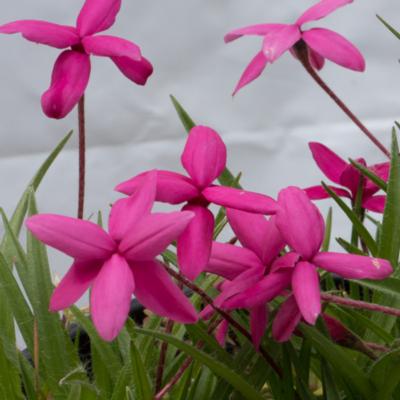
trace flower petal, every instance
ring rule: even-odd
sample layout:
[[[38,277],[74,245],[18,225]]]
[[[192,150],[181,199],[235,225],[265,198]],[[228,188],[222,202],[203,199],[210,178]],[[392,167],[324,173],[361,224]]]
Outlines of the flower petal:
[[[77,28],[81,37],[86,36],[106,30],[112,26],[119,11],[121,6],[121,0],[86,0],[77,19]]]
[[[386,195],[375,195],[377,196],[373,196],[366,199],[362,202],[362,207],[368,210],[379,213],[384,213],[385,206],[386,202]]]
[[[97,275],[101,268],[103,263],[102,261],[75,261],[67,273],[55,289],[50,300],[49,311],[59,311],[69,307],[77,301],[85,292],[89,287]]]
[[[143,57],[142,57],[140,61],[135,61],[130,58],[124,57],[111,57],[111,59],[118,68],[128,79],[132,81],[138,85],[144,86],[147,82],[148,78],[152,75],[153,71],[153,67],[149,60]]]
[[[358,255],[329,252],[321,252],[313,258],[313,263],[326,270],[348,279],[374,279],[379,280],[388,277],[393,271],[392,267],[389,261],[382,259]]]
[[[272,329],[272,335],[275,340],[280,343],[288,341],[292,335],[297,326],[301,320],[301,314],[297,305],[296,299],[291,294],[280,307],[277,313],[273,322]]]
[[[173,282],[168,274],[160,263],[156,261],[150,261],[148,262],[132,263],[131,267],[134,274],[136,285],[134,295],[142,305],[160,316],[167,317],[177,322],[184,323],[194,323],[199,319],[193,306],[180,289]]]
[[[353,2],[353,0],[322,0],[317,3],[308,9],[300,16],[296,22],[296,24],[301,25],[308,22],[318,20],[323,18],[333,12],[338,8]]]
[[[153,206],[155,199],[157,179],[157,171],[155,170],[147,173],[131,196],[128,198],[118,200],[112,207],[109,217],[109,230],[110,234],[115,241],[121,241],[125,235],[129,233],[129,231],[134,229],[134,225],[144,216],[149,214]]]
[[[292,249],[298,253],[305,259],[310,259],[317,253],[322,243],[324,235],[324,221],[322,216],[318,209],[309,199],[304,191],[296,187],[289,187],[280,191],[278,201],[280,207],[276,215],[276,224],[286,242]]]
[[[161,170],[157,170],[157,177],[156,200],[162,202],[173,204],[177,204],[188,201],[199,196],[199,191],[190,178],[180,174],[173,172]],[[141,185],[146,176],[150,172],[144,172],[118,185],[115,189],[117,191],[125,194],[130,195]]]
[[[347,187],[350,191],[353,199],[355,199],[357,195],[358,190],[360,183],[361,175],[360,173],[353,165],[349,164],[343,171],[341,175],[340,180],[341,185]],[[365,166],[366,166],[365,160],[361,159],[357,159],[356,161],[361,164]]]
[[[278,208],[276,201],[270,197],[262,194],[224,186],[212,186],[203,190],[202,194],[209,202],[226,207],[254,213],[271,215],[269,214],[275,214]]]
[[[320,55],[316,52],[310,48],[308,48],[308,55],[311,66],[317,70],[321,70],[324,66],[325,62],[325,59]]]
[[[48,214],[38,214],[27,219],[26,224],[27,228],[33,233],[35,237],[46,244],[59,250],[74,258],[81,260],[103,260],[110,257],[115,248],[115,243],[105,231],[97,225],[88,221],[57,215]]]
[[[236,86],[232,95],[236,95],[243,87],[249,84],[260,76],[264,70],[267,64],[267,60],[263,52],[259,52],[250,62],[241,76]]]
[[[98,56],[115,57],[125,57],[130,59],[134,61],[141,61],[141,52],[139,46],[132,42],[125,39],[113,36],[107,35],[98,35],[96,36],[89,36],[82,39],[82,43],[86,53],[91,54]]]
[[[85,92],[89,79],[91,67],[89,56],[83,53],[71,50],[65,50],[56,60],[53,71],[50,88],[42,95],[42,107],[44,112],[48,117],[58,119],[64,118],[75,106]]]
[[[330,196],[323,186],[317,185],[318,186],[314,186],[303,189],[304,191],[311,200],[316,200],[330,198]],[[351,194],[347,191],[343,189],[329,185],[327,186],[339,196],[342,197],[351,198]]]
[[[267,316],[268,310],[266,304],[261,305],[250,309],[250,327],[252,339],[254,345],[256,349],[259,349],[261,342],[265,332],[268,320]]]
[[[45,21],[33,20],[20,20],[5,24],[0,26],[0,33],[9,34],[21,33],[24,38],[28,40],[36,43],[48,45],[56,48],[63,49],[74,45],[80,43],[80,38],[75,28],[56,24]]]
[[[223,319],[217,327],[215,333],[215,338],[221,347],[225,347],[226,337],[228,333],[229,325],[228,321],[224,320]]]
[[[204,126],[196,126],[191,130],[181,157],[181,161],[183,166],[197,185],[202,188],[206,187],[219,177],[226,165],[226,159],[227,155],[226,146],[216,131]]]
[[[234,30],[225,35],[224,40],[226,44],[237,39],[245,35],[255,35],[264,36],[272,32],[285,26],[285,24],[259,24],[245,27]]]
[[[368,167],[369,170],[386,182],[388,181],[390,169],[390,163],[386,162],[387,163],[382,163],[373,165]],[[374,194],[378,191],[379,191],[379,187],[370,180],[365,178],[364,196],[370,196]]]
[[[194,216],[192,212],[186,211],[181,212],[161,213],[151,214],[140,219],[131,233],[123,238],[119,246],[119,250],[129,261],[150,261],[165,250],[171,242],[177,239],[179,235],[183,232]]]
[[[227,208],[227,215],[229,223],[242,245],[253,251],[259,258],[264,265],[268,266],[272,261],[278,255],[285,245],[285,244],[281,235],[275,224],[275,216],[268,220],[263,216],[259,214],[250,213],[238,210]]]
[[[200,273],[204,271],[209,261],[211,250],[214,227],[214,216],[207,208],[197,205],[186,205],[183,210],[192,212],[195,216],[190,222],[177,240],[177,254],[179,266],[181,273],[193,281]]]
[[[270,272],[276,272],[280,270],[285,269],[289,270],[294,268],[299,260],[300,259],[300,255],[294,252],[289,252],[277,258],[273,263],[271,267]]]
[[[297,42],[301,39],[301,33],[298,26],[294,25],[283,25],[282,27],[273,31],[266,35],[263,42],[263,52],[268,62],[272,63],[280,57],[283,53],[287,51]]]
[[[111,341],[118,335],[128,317],[132,295],[135,287],[134,277],[131,269],[124,258],[118,254],[114,254],[110,259],[105,262],[94,282],[91,293],[90,304],[91,316],[94,324],[99,334],[104,340]]]
[[[355,46],[342,36],[337,33],[327,29],[321,28],[314,28],[302,33],[302,36],[307,45],[323,57],[339,65],[352,70],[361,72],[365,70],[365,61],[363,56]]]
[[[321,305],[319,281],[319,276],[315,266],[308,262],[301,261],[297,264],[293,273],[292,286],[293,293],[300,311],[305,321],[312,325],[314,324],[321,311]]]

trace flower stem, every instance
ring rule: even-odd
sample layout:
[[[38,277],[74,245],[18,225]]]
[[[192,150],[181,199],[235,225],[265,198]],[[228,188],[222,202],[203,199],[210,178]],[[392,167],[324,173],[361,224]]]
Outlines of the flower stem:
[[[163,378],[165,364],[168,347],[168,342],[162,342],[160,352],[159,361],[157,369],[156,378],[156,392],[159,392],[162,386],[162,382]],[[167,334],[171,333],[174,325],[174,323],[172,320],[168,320],[167,323],[165,330]]]
[[[368,130],[365,126],[352,112],[345,104],[333,91],[322,79],[311,65],[309,61],[307,45],[303,41],[299,41],[294,47],[296,55],[303,66],[308,73],[314,80],[342,110],[350,119],[354,123],[358,126],[358,127],[380,150],[390,159],[391,156],[389,151],[386,148],[376,137],[373,133]]]
[[[86,149],[85,126],[85,99],[83,95],[79,101],[78,106],[78,114],[79,136],[79,176],[78,203],[78,210],[77,215],[79,219],[83,218],[84,209],[85,189],[85,157]]]

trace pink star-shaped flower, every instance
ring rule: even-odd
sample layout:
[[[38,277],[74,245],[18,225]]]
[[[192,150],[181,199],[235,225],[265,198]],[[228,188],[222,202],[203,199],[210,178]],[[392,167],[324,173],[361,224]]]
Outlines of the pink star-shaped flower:
[[[153,71],[151,63],[141,55],[140,49],[136,44],[124,39],[108,35],[98,35],[98,33],[106,30],[114,24],[116,16],[121,6],[121,0],[86,0],[77,19],[76,28],[38,20],[21,20],[5,24],[0,26],[0,33],[9,34],[20,33],[28,40],[60,49],[69,49],[62,52],[55,62],[50,87],[42,96],[42,107],[44,112],[48,117],[57,119],[64,118],[75,106],[86,90],[91,70],[90,55],[104,56],[110,58],[127,78],[140,85],[144,85]]]

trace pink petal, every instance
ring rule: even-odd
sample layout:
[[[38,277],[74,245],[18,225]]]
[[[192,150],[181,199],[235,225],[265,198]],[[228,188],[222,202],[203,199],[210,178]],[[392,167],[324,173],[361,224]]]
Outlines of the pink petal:
[[[266,214],[275,214],[277,210],[277,202],[270,197],[262,194],[224,186],[213,186],[205,189],[202,193],[205,198],[210,202],[224,207],[236,209],[253,213]]]
[[[302,37],[309,47],[311,48],[323,57],[346,68],[361,72],[365,70],[365,62],[364,58],[360,52],[355,46],[342,36],[337,33],[327,29],[319,28],[314,28],[302,33]]]
[[[330,272],[335,273],[345,278],[352,279],[371,279],[380,280],[389,276],[393,272],[392,267],[389,261],[382,259],[358,255],[329,252],[322,252],[314,257],[313,262],[320,267]]]
[[[105,262],[94,282],[91,293],[90,304],[91,316],[94,324],[100,336],[107,341],[112,341],[119,333],[128,317],[130,308],[131,299],[135,286],[134,277],[131,269],[124,258],[118,254],[114,254],[109,260]]]
[[[227,334],[228,334],[229,324],[226,320],[222,320],[218,326],[217,327],[215,333],[215,338],[221,347],[224,347],[225,345]]]
[[[329,178],[333,183],[341,184],[340,178],[342,173],[348,165],[346,162],[335,153],[323,144],[316,142],[310,142],[309,145],[313,157],[318,166],[327,178]]]
[[[263,268],[263,266],[260,262],[259,258],[250,250],[229,244],[213,242],[212,245],[212,249],[210,259],[204,271],[215,274],[230,280],[234,279],[241,273],[249,269],[258,267]]]
[[[71,50],[66,50],[58,57],[55,63],[52,75],[50,88],[42,95],[42,107],[45,114],[51,118],[60,119],[66,116],[75,106],[85,92],[89,79],[91,69],[89,56],[83,53]]]
[[[114,57],[126,57],[134,61],[141,61],[141,52],[139,46],[134,43],[127,40],[118,37],[107,35],[98,35],[96,36],[89,36],[82,39],[82,43],[86,53],[95,55],[99,56]]]
[[[196,126],[190,131],[181,159],[182,164],[193,180],[198,186],[202,188],[206,187],[219,177],[226,165],[226,146],[216,131],[204,126]]]
[[[324,221],[322,216],[317,208],[310,200],[304,191],[296,187],[289,187],[280,191],[278,201],[280,207],[276,215],[276,224],[286,242],[293,250],[301,255],[305,259],[310,259],[317,253],[322,243],[324,235]]]
[[[386,195],[378,195],[370,197],[363,201],[362,206],[364,208],[371,211],[379,213],[384,213],[385,206],[386,202]]]
[[[321,70],[323,67],[325,63],[325,59],[320,55],[316,52],[310,48],[308,48],[308,52],[309,60],[311,64],[312,67],[317,70]]]
[[[119,250],[129,261],[150,261],[160,254],[183,232],[194,216],[192,212],[186,211],[181,212],[161,213],[156,213],[145,216],[137,223],[134,230],[123,238],[119,246]]]
[[[121,6],[121,0],[86,0],[77,19],[77,26],[80,36],[87,36],[102,31],[106,30],[112,26],[119,11]]]
[[[278,30],[287,25],[281,24],[258,24],[256,25],[249,26],[242,28],[236,29],[232,31],[225,35],[224,40],[226,44],[237,39],[245,35],[255,35],[264,36],[276,30]]]
[[[81,41],[75,28],[56,24],[45,21],[31,20],[20,20],[14,22],[8,23],[0,26],[0,33],[9,34],[21,33],[24,38],[28,40],[36,43],[48,45],[56,48],[63,49],[77,44]]]
[[[353,2],[353,0],[322,0],[308,9],[300,16],[296,22],[296,24],[301,25],[308,22],[318,20],[323,18],[333,12],[338,8]]]
[[[294,252],[289,252],[277,258],[273,263],[271,267],[270,272],[276,272],[280,270],[285,269],[289,270],[293,269],[299,260],[301,256]]]
[[[388,181],[390,169],[390,163],[386,162],[388,163],[382,163],[373,165],[368,167],[369,170],[386,182]],[[364,195],[369,196],[370,196],[379,191],[379,187],[372,182],[371,180],[367,179],[365,180]]]
[[[118,200],[112,207],[109,217],[109,230],[110,234],[115,241],[121,241],[126,234],[135,229],[135,225],[140,219],[149,214],[153,206],[155,199],[157,179],[157,171],[154,170],[147,173],[135,190],[131,197]]]
[[[255,307],[250,310],[250,327],[252,339],[254,345],[256,349],[259,349],[260,345],[266,329],[268,319],[267,318],[268,310],[266,305],[262,303],[262,305]]]
[[[173,204],[177,204],[188,201],[199,196],[199,191],[190,179],[180,174],[168,171],[161,170],[157,170],[157,179],[156,200],[162,202]],[[130,195],[140,186],[149,172],[144,172],[118,185],[115,190],[125,194]]]
[[[260,76],[264,70],[267,64],[267,60],[263,52],[256,53],[256,55],[247,66],[233,92],[233,96],[237,94],[237,92],[245,86],[249,84]]]
[[[292,284],[293,293],[300,311],[305,321],[313,325],[321,312],[321,305],[319,281],[319,276],[315,266],[308,262],[301,261],[297,264],[293,273]]]
[[[161,263],[154,261],[131,264],[132,270],[134,274],[136,284],[136,288],[134,294],[140,303],[146,308],[160,316],[167,317],[177,322],[184,323],[194,323],[199,319],[193,306],[183,293],[173,282],[168,274],[163,267]]]
[[[39,214],[31,217],[26,220],[26,226],[34,235],[38,239],[46,244],[59,250],[74,258],[82,260],[103,260],[111,256],[115,248],[115,243],[105,231],[97,225],[88,221],[57,215],[48,214]]]
[[[350,191],[353,199],[357,198],[356,197],[360,182],[361,175],[360,173],[353,165],[349,164],[343,171],[341,175],[340,180],[341,185],[347,187]],[[356,161],[365,166],[366,166],[365,160],[361,159],[357,159]]]
[[[153,71],[153,67],[149,60],[143,57],[142,57],[140,61],[135,61],[130,58],[124,57],[110,57],[114,63],[118,68],[128,79],[132,81],[138,85],[144,86],[147,82],[148,78],[152,75]]]
[[[214,227],[214,218],[212,213],[205,207],[197,205],[186,205],[183,210],[192,212],[195,215],[186,228],[179,237],[177,243],[177,252],[179,268],[183,275],[193,280],[202,272],[204,271],[209,261],[212,243]]]
[[[215,310],[210,304],[203,308],[203,310],[199,313],[199,317],[204,320],[206,321],[210,320],[213,315],[215,314]]]
[[[287,299],[280,307],[275,317],[272,327],[272,335],[275,340],[280,343],[288,341],[292,335],[297,326],[301,320],[301,315],[295,299],[293,295],[290,295]]]
[[[311,200],[316,200],[330,198],[330,196],[323,186],[314,186],[303,189],[304,191]],[[342,197],[351,198],[351,194],[347,191],[343,189],[336,187],[328,185],[331,190],[335,192],[338,196]]]
[[[283,25],[281,28],[277,29],[270,33],[265,36],[263,43],[263,52],[268,62],[272,63],[280,57],[283,53],[287,51],[297,42],[301,39],[301,33],[297,25]]]
[[[69,307],[77,301],[85,292],[89,287],[97,275],[103,263],[102,261],[75,261],[67,273],[55,289],[50,300],[49,311],[59,311]]]
[[[250,213],[238,210],[227,208],[227,215],[229,223],[242,245],[253,251],[259,258],[264,265],[268,266],[277,255],[278,255],[285,245],[281,235],[275,224],[275,216],[268,220],[263,216],[259,214]]]

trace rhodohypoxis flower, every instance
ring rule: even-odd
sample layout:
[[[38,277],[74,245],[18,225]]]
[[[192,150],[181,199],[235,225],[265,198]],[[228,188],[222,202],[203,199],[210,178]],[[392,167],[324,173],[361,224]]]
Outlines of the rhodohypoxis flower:
[[[182,165],[188,173],[188,177],[178,173],[168,171],[158,170],[157,177],[157,187],[156,200],[172,204],[187,203],[182,209],[194,212],[195,216],[177,242],[178,248],[177,252],[179,265],[182,273],[191,279],[196,278],[206,267],[210,256],[214,227],[214,216],[208,208],[209,203],[265,214],[270,214],[276,212],[276,202],[268,196],[229,187],[213,185],[214,180],[220,176],[226,165],[226,146],[218,134],[212,129],[202,126],[197,126],[192,129],[188,137],[181,159]],[[146,176],[148,171],[116,186],[116,190],[129,195],[135,192],[137,187]]]
[[[261,75],[268,63],[272,63],[284,53],[289,50],[295,55],[293,48],[297,43],[302,42],[306,46],[310,63],[314,68],[319,69],[323,67],[325,58],[346,68],[357,71],[362,71],[366,68],[364,58],[357,48],[341,35],[325,28],[314,28],[307,30],[303,30],[302,25],[323,18],[342,6],[350,3],[354,0],[322,0],[305,11],[294,24],[260,24],[249,26],[232,31],[225,36],[226,44],[245,35],[255,35],[263,37],[263,45],[261,50],[248,65],[235,89],[234,94]]]
[[[317,164],[326,177],[336,184],[340,185],[346,189],[330,186],[330,187],[337,195],[351,199],[353,204],[355,203],[362,175],[354,166],[346,162],[331,150],[322,144],[312,141],[309,145],[314,159]],[[374,195],[381,189],[369,179],[363,177],[362,196],[361,206],[366,209],[377,212],[383,213],[385,205],[386,195]],[[389,162],[369,166],[368,169],[383,180],[387,182],[389,173],[390,166]],[[311,187],[304,189],[311,200],[322,199],[330,197],[326,191],[321,185]],[[360,158],[355,161],[366,166],[365,160]]]
[[[129,312],[132,294],[147,308],[155,313],[183,323],[192,323],[198,320],[195,309],[179,288],[175,285],[161,263],[155,259],[169,244],[179,236],[193,217],[192,212],[150,213],[155,198],[156,173],[152,172],[132,197],[119,200],[113,205],[109,219],[109,234],[92,222],[57,215],[43,214],[30,217],[26,223],[29,230],[40,240],[74,258],[74,262],[66,275],[55,289],[50,302],[50,311],[56,311],[65,309],[77,301],[91,285],[90,306],[92,319],[101,337],[106,340],[113,340],[118,334],[125,322]]]
[[[372,257],[332,252],[319,252],[324,236],[324,221],[317,207],[313,204],[304,191],[296,187],[289,187],[279,192],[278,203],[278,210],[275,217],[275,223],[285,242],[293,251],[278,259],[271,268],[271,272],[278,271],[291,271],[291,285],[296,305],[305,321],[310,324],[314,324],[321,310],[321,306],[318,267],[348,279],[383,279],[391,274],[392,268],[389,261]],[[247,308],[256,306],[265,301],[265,287],[260,282],[229,300],[229,307],[242,307]]]
[[[42,95],[42,107],[45,114],[51,118],[63,118],[72,110],[84,93],[88,83],[91,69],[90,55],[109,57],[127,78],[140,85],[144,85],[148,78],[152,74],[153,68],[149,61],[142,56],[140,49],[137,45],[127,40],[113,36],[98,33],[106,30],[114,24],[116,16],[121,6],[121,0],[86,0],[77,18],[76,27],[66,26],[39,20],[21,20],[5,24],[0,27],[0,33],[10,34],[21,33],[27,40],[61,49],[67,49],[60,54],[55,63],[52,75],[50,88]]]

